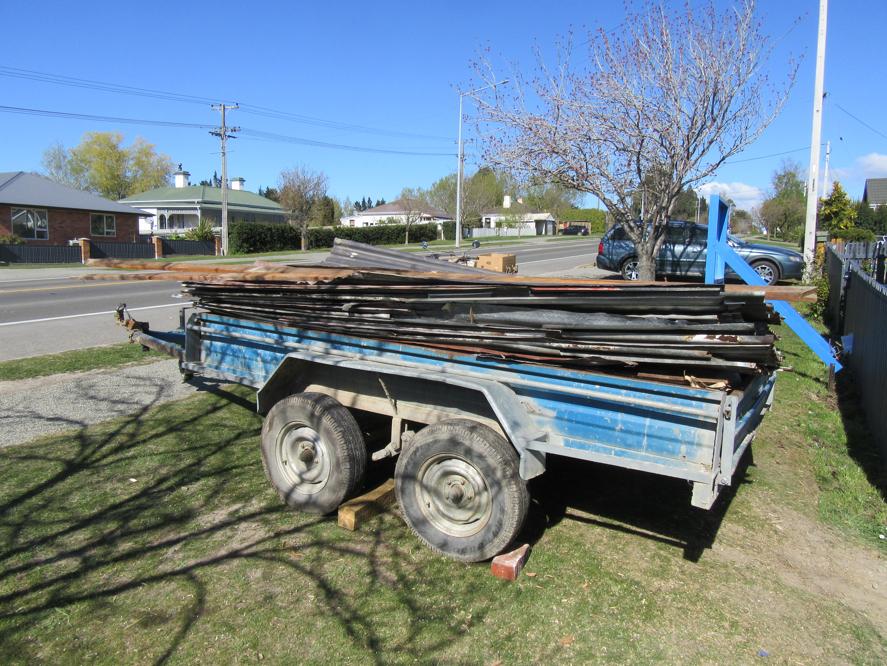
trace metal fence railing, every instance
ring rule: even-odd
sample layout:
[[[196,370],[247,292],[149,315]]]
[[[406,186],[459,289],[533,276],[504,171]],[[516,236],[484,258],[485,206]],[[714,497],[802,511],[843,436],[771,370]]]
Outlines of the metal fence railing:
[[[128,243],[97,241],[92,241],[90,256],[97,259],[106,258],[132,259],[137,258],[154,258],[154,249],[152,245],[147,243]]]
[[[831,247],[827,247],[826,252],[826,261],[825,266],[829,287],[829,294],[825,312],[825,319],[833,334],[838,337],[841,333],[840,327],[842,301],[844,285],[844,259]]]
[[[848,363],[854,374],[854,380],[858,386],[868,423],[881,452],[882,460],[887,461],[887,335],[887,286],[878,283],[861,268],[856,261],[850,260],[844,299],[843,333],[846,346],[849,350]]]
[[[79,245],[70,246],[66,245],[48,245],[44,246],[18,245],[6,245],[0,244],[0,260],[9,263],[81,263],[81,249]]]
[[[830,288],[827,312],[833,337],[841,337],[844,349],[842,359],[853,373],[853,380],[860,395],[864,413],[883,461],[887,462],[887,335],[887,285],[880,283],[872,274],[872,261],[877,267],[877,256],[850,258],[843,256],[832,248],[827,248],[826,267]],[[847,253],[852,257],[856,257],[859,253],[852,249]]]
[[[215,255],[215,242],[212,240],[207,241],[191,240],[180,240],[162,239],[164,256],[173,254],[186,255]]]

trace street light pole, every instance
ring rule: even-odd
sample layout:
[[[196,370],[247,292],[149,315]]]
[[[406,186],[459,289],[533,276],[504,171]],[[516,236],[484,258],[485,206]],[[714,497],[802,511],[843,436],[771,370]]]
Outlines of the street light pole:
[[[457,160],[458,158],[457,175],[456,210],[455,247],[461,247],[462,225],[462,195],[464,164],[464,150],[462,136],[463,112],[463,96],[470,95],[498,85],[504,85],[510,81],[506,79],[501,81],[469,91],[459,93],[459,110],[458,141]]]
[[[463,150],[462,132],[463,111],[463,99],[464,93],[459,93],[459,115],[457,160],[458,158],[457,173],[456,212],[455,239],[455,247],[461,247],[462,225],[462,188],[464,157]]]

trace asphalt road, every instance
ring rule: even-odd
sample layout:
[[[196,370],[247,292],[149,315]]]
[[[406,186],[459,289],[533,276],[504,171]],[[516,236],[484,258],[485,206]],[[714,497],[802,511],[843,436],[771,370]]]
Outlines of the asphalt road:
[[[169,330],[179,326],[179,310],[186,302],[179,292],[179,282],[94,282],[78,279],[88,271],[77,269],[47,269],[0,271],[0,361],[115,343],[126,340],[123,330],[114,324],[112,313],[118,304],[125,302],[138,319],[149,322],[154,330]],[[592,277],[602,275],[593,266],[598,240],[578,238],[558,241],[526,241],[510,246],[498,246],[480,251],[511,252],[516,253],[520,275],[570,275]],[[293,263],[316,263],[325,259],[325,254],[313,253],[308,257],[296,255]]]

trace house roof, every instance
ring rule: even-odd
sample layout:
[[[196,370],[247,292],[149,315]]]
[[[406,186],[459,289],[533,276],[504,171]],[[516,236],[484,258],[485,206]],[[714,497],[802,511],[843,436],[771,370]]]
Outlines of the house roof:
[[[864,189],[863,200],[870,205],[877,206],[887,204],[887,178],[871,178],[866,180]]]
[[[0,172],[0,203],[6,204],[28,206],[82,210],[97,212],[106,212],[136,214],[144,214],[144,212],[136,208],[109,200],[94,194],[63,185],[38,174],[20,171],[16,172]]]
[[[528,215],[549,215],[548,211],[544,211],[530,206],[520,201],[513,201],[509,207],[500,206],[488,208],[483,211],[481,215],[513,215],[517,216]]]
[[[221,188],[202,186],[189,186],[180,188],[172,187],[159,188],[131,196],[121,200],[122,203],[136,204],[145,207],[154,207],[165,204],[173,204],[179,206],[186,204],[191,204],[205,206],[211,208],[221,206]],[[276,202],[249,191],[228,189],[228,203],[232,206],[282,214],[284,209]]]
[[[356,213],[356,215],[391,215],[402,214],[410,212],[417,212],[439,218],[450,219],[452,216],[448,213],[438,208],[428,205],[423,202],[416,201],[405,202],[399,199],[395,201],[361,211]]]

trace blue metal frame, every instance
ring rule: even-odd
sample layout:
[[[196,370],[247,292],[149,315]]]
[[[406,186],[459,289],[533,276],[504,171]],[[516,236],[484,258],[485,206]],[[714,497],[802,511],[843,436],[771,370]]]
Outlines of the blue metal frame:
[[[749,285],[765,286],[764,281],[743,258],[738,255],[728,243],[729,208],[718,195],[711,195],[709,205],[708,242],[707,246],[705,279],[708,284],[722,284],[724,280],[725,264],[730,266],[733,271]],[[784,321],[821,360],[827,366],[832,366],[836,373],[844,367],[835,357],[830,344],[786,301],[771,301],[775,310],[780,314]]]

